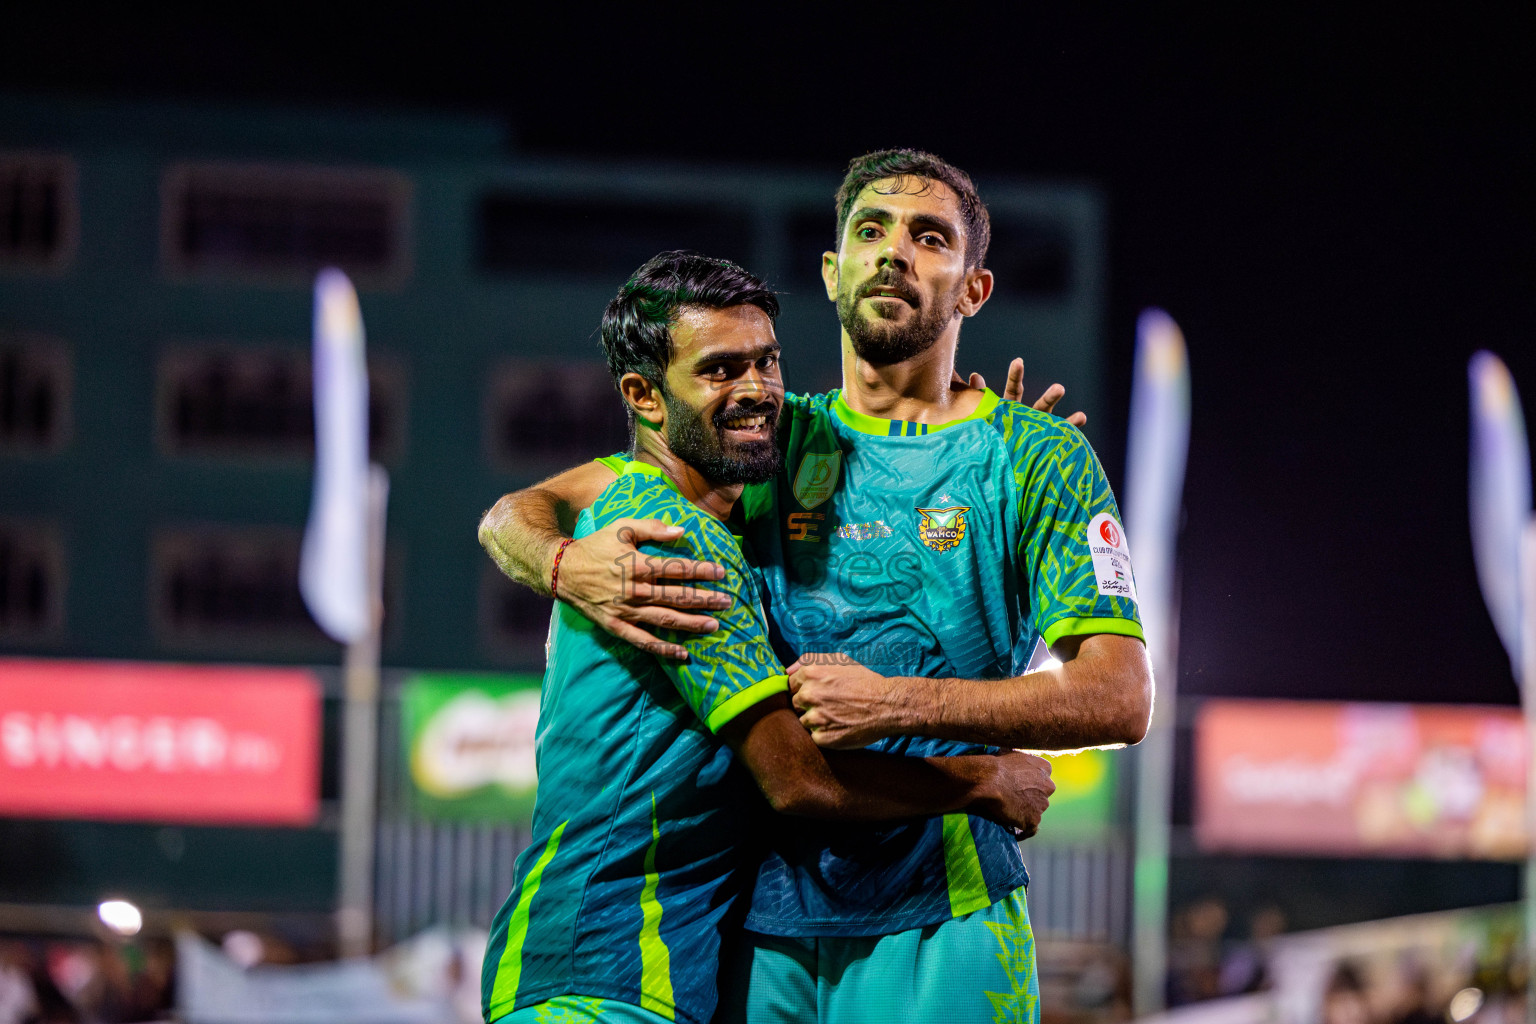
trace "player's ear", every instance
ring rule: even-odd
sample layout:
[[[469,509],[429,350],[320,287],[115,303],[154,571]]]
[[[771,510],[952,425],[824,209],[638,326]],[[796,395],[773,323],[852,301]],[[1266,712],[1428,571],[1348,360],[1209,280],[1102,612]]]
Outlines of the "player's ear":
[[[966,317],[974,316],[986,302],[992,293],[994,282],[994,274],[989,270],[978,267],[967,272],[965,284],[957,305],[957,312]]]
[[[620,377],[619,390],[624,400],[639,421],[658,431],[664,427],[666,412],[665,404],[658,387],[639,373],[629,372]]]
[[[825,251],[822,256],[822,266],[821,270],[827,297],[831,301],[836,302],[839,276],[838,265],[838,253],[834,251]]]

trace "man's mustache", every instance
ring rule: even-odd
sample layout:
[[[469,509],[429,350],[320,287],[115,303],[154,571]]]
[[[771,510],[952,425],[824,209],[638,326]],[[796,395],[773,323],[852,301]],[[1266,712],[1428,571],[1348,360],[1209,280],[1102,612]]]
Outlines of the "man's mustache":
[[[884,289],[892,292],[913,306],[920,305],[920,298],[898,272],[888,270],[880,272],[860,289],[858,295],[860,299],[869,297],[877,290]]]
[[[774,402],[760,402],[758,403],[736,405],[719,411],[712,418],[713,425],[718,429],[725,429],[726,422],[731,419],[761,415],[766,418],[766,425],[771,428],[775,426],[779,408]]]

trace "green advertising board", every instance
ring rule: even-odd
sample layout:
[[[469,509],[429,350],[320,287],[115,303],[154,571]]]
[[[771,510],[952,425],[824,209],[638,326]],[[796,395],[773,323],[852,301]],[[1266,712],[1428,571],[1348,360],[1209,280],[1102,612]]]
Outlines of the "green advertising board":
[[[541,676],[526,674],[420,673],[406,679],[401,696],[401,717],[411,808],[418,814],[431,819],[525,824],[530,821],[537,787],[535,744]],[[1056,789],[1041,828],[1042,839],[1072,841],[1100,837],[1114,825],[1116,810],[1117,751],[1087,750],[1073,754],[1051,755]]]
[[[538,716],[540,677],[536,675],[507,675],[424,673],[408,677],[401,692],[401,720],[412,809],[423,817],[461,821],[530,822],[536,791],[535,734]]]
[[[1050,755],[1053,780],[1057,787],[1040,827],[1040,837],[1049,840],[1075,841],[1098,838],[1108,831],[1115,823],[1117,791],[1117,756],[1124,756],[1121,751],[1090,749],[1075,753]]]

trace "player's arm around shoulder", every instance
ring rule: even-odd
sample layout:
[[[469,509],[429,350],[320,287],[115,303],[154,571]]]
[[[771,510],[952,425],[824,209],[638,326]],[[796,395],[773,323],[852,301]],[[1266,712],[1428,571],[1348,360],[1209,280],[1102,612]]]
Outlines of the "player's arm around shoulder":
[[[675,539],[681,529],[653,519],[619,518],[577,541],[572,539],[579,513],[597,500],[623,467],[613,458],[586,463],[527,488],[503,496],[480,519],[478,541],[505,575],[543,595],[559,597],[607,632],[634,645],[675,659],[687,656],[680,645],[659,640],[649,629],[660,628],[707,633],[716,627],[709,611],[723,606],[717,596],[688,585],[695,580],[719,579],[720,566],[686,560],[665,561],[666,576],[652,573],[645,562],[635,559],[638,546],[646,541]]]
[[[508,577],[548,595],[548,582],[555,552],[562,540],[572,536],[580,512],[591,505],[615,479],[614,468],[602,462],[594,461],[565,471],[524,489],[504,495],[482,516],[476,533],[480,544]]]

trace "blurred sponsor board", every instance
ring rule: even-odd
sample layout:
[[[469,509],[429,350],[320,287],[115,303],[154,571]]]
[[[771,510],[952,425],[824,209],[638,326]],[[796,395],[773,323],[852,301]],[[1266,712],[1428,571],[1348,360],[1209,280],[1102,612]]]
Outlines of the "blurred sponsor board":
[[[1052,779],[1057,788],[1050,799],[1049,813],[1042,821],[1039,838],[1046,841],[1084,841],[1104,838],[1117,823],[1117,761],[1118,751],[1087,749],[1071,754],[1052,754],[1049,758],[1052,764]]]
[[[539,708],[539,675],[417,674],[406,680],[401,695],[401,718],[413,808],[424,817],[466,821],[529,822],[536,792],[535,737]]]
[[[1523,721],[1518,709],[1463,706],[1216,700],[1202,704],[1195,731],[1196,837],[1202,850],[1518,860],[1524,853],[1525,746]]]
[[[305,670],[133,663],[0,660],[0,816],[216,824],[309,825],[316,819],[319,794],[320,686]]]

